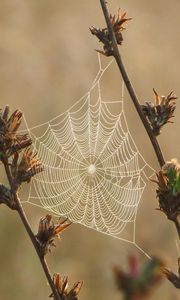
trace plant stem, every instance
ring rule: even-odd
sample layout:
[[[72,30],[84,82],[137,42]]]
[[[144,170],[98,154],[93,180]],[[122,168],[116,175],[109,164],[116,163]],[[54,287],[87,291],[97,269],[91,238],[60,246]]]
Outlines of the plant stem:
[[[173,220],[175,224],[177,232],[178,232],[179,237],[180,239],[180,215],[179,215],[174,219],[176,220]]]
[[[157,157],[159,163],[161,167],[163,166],[165,162],[160,146],[149,125],[139,103],[139,101],[131,83],[125,68],[123,64],[122,60],[117,44],[113,29],[110,21],[109,14],[105,0],[100,0],[101,6],[103,11],[107,26],[110,38],[112,42],[113,50],[113,54],[114,56],[120,71],[125,84],[131,98],[133,102],[137,112],[146,130],[153,147]]]
[[[127,73],[123,63],[122,60],[117,44],[115,36],[110,20],[108,9],[105,0],[100,0],[101,5],[106,22],[110,38],[112,43],[113,49],[113,55],[119,68],[121,74],[131,99],[132,100],[138,114],[145,128],[153,147],[159,163],[160,167],[162,167],[165,163],[164,157],[159,144],[151,129],[147,120],[141,108],[141,106],[130,80]],[[178,216],[174,221],[179,237],[180,239],[180,216]]]
[[[13,180],[9,167],[9,164],[7,159],[4,159],[3,162],[11,190],[12,193],[14,197],[14,200],[17,206],[17,210],[22,222],[31,241],[35,249],[38,256],[43,269],[46,277],[50,286],[55,300],[62,300],[54,284],[52,279],[44,256],[42,256],[39,246],[37,242],[34,234],[28,221],[25,213],[18,197]]]

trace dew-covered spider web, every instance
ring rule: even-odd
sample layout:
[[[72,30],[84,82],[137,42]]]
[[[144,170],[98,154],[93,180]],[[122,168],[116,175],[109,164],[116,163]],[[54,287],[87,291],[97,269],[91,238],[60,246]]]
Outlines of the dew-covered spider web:
[[[135,226],[138,207],[149,176],[146,174],[147,167],[152,175],[154,171],[145,161],[135,144],[128,127],[124,110],[123,99],[123,84],[122,87],[122,93],[119,100],[107,102],[104,102],[101,95],[101,81],[104,74],[111,64],[111,62],[103,68],[99,57],[99,70],[95,79],[88,92],[66,111],[49,121],[40,125],[28,129],[30,135],[33,141],[33,145],[38,154],[38,156],[44,167],[44,172],[37,174],[32,180],[27,202],[40,206],[57,215],[67,217],[72,221],[96,230],[102,233],[124,240],[122,233],[128,224],[132,225],[132,237],[129,242],[135,243]]]

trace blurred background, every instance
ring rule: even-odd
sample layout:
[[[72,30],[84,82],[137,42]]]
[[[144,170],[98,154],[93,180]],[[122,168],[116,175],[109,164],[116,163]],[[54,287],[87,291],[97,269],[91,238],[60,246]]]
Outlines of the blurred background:
[[[75,1],[69,0],[0,0],[0,107],[9,104],[13,110],[18,108],[24,111],[29,127],[45,122],[68,108],[88,90],[98,69],[97,55],[94,50],[100,47],[98,41],[89,33],[89,26],[105,26],[104,18],[98,1],[79,0]],[[153,87],[161,94],[167,95],[172,89],[180,97],[180,43],[179,39],[180,33],[180,0],[174,0],[169,1],[159,0],[145,1],[141,0],[109,0],[110,12],[116,12],[119,7],[128,11],[128,16],[133,18],[124,34],[124,42],[121,50],[124,62],[141,103],[153,97]],[[80,295],[80,299],[91,300],[121,299],[114,282],[111,269],[114,264],[127,268],[127,255],[136,254],[141,264],[148,259],[135,246],[104,235],[79,225],[74,224],[63,236],[52,255],[48,255],[47,259],[52,272],[58,272],[69,277],[69,282],[73,285],[74,281],[84,279],[84,285]],[[19,299],[48,299],[49,288],[33,248],[24,230],[16,213],[1,205],[0,212],[0,293],[2,300]],[[176,262],[179,254],[176,243],[177,235],[173,224],[169,223],[163,214],[155,210],[157,206],[153,184],[149,184],[144,194],[139,207],[136,225],[136,243],[150,255],[161,255],[166,258],[169,266],[176,271],[177,267]],[[130,130],[139,149],[147,161],[153,168],[158,169],[158,164],[151,145],[132,105],[127,95],[125,99],[125,109]],[[165,158],[180,157],[179,129],[180,125],[180,107],[177,100],[177,106],[175,123],[165,127],[159,139]],[[121,90],[119,74],[115,65],[108,72],[104,85],[109,97],[118,96]],[[151,299],[179,300],[177,291],[165,280],[153,295]],[[46,212],[29,205],[24,205],[32,228],[36,233],[38,221]],[[1,181],[5,180],[3,169],[1,168]]]

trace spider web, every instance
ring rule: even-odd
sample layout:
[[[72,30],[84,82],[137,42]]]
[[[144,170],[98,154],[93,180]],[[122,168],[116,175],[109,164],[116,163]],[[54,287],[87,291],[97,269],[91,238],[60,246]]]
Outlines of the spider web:
[[[124,88],[122,84],[122,95],[121,99],[116,101],[104,102],[101,95],[101,80],[105,72],[111,66],[112,61],[103,69],[99,55],[99,70],[89,91],[72,106],[68,110],[47,122],[32,128],[27,128],[32,139],[34,148],[38,152],[38,156],[44,167],[44,171],[38,174],[32,179],[27,202],[44,208],[59,216],[66,216],[73,222],[78,223],[108,235],[136,244],[135,239],[135,226],[138,207],[147,182],[147,167],[153,175],[154,171],[143,158],[134,142],[128,127],[124,111],[123,100]],[[122,234],[125,228],[128,224],[132,224],[132,235],[130,239],[123,238]]]

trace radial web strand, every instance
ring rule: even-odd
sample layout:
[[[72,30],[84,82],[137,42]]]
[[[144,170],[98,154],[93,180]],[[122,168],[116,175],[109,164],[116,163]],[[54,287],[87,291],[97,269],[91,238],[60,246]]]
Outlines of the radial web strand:
[[[44,166],[44,171],[36,175],[32,180],[27,202],[40,206],[57,215],[67,217],[72,221],[123,240],[126,240],[122,234],[125,228],[128,224],[132,224],[132,238],[127,240],[135,244],[135,225],[138,206],[147,182],[146,168],[148,167],[153,175],[154,170],[147,164],[138,150],[128,128],[123,105],[123,91],[121,99],[116,101],[104,102],[101,95],[101,80],[105,72],[109,67],[112,62],[103,69],[99,58],[99,70],[95,79],[89,91],[71,107],[66,111],[53,119],[43,124],[28,129],[30,135],[33,141],[33,145],[38,154],[40,160]]]

